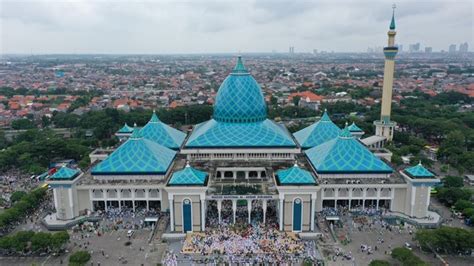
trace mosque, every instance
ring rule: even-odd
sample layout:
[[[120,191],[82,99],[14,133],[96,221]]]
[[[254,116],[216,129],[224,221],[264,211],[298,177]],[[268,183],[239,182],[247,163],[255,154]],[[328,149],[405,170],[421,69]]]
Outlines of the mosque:
[[[385,62],[381,118],[374,122],[377,135],[362,139],[363,131],[354,124],[340,128],[331,121],[330,114],[324,112],[319,121],[293,134],[282,125],[267,118],[267,108],[261,88],[238,57],[236,65],[221,85],[216,97],[212,119],[194,126],[189,135],[164,124],[154,112],[148,123],[141,128],[126,125],[116,133],[123,143],[110,154],[94,153],[90,155],[93,166],[87,172],[63,167],[47,180],[53,190],[57,220],[71,221],[92,212],[111,208],[148,209],[157,209],[170,214],[170,231],[178,233],[205,230],[209,213],[214,214],[219,221],[238,222],[250,222],[257,218],[264,222],[271,219],[279,225],[280,230],[307,233],[315,232],[315,219],[324,209],[342,206],[351,209],[382,209],[411,218],[423,218],[428,216],[428,207],[430,200],[430,188],[440,181],[435,175],[420,164],[397,171],[390,164],[390,154],[384,153],[382,147],[384,143],[392,140],[396,123],[390,120],[392,91],[395,58],[397,51],[395,44],[395,20],[392,16],[388,37],[388,46],[384,48]]]

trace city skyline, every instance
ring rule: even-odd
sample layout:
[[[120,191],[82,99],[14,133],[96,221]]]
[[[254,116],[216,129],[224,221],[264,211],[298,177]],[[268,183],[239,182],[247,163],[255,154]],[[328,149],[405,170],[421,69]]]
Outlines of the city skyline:
[[[295,3],[283,1],[272,2],[264,1],[190,2],[173,3],[169,1],[149,2],[126,2],[95,1],[53,2],[40,0],[21,2],[2,0],[0,15],[1,33],[0,54],[41,54],[55,53],[146,54],[219,53],[287,52],[289,46],[295,47],[295,53],[317,51],[352,52],[364,52],[368,47],[385,45],[385,36],[392,10],[392,1],[369,1],[360,3],[355,1],[319,2],[304,1]],[[472,43],[473,4],[468,1],[442,1],[428,2],[396,1],[397,28],[402,29],[399,37],[400,43],[427,43],[434,51],[447,50],[449,44]]]

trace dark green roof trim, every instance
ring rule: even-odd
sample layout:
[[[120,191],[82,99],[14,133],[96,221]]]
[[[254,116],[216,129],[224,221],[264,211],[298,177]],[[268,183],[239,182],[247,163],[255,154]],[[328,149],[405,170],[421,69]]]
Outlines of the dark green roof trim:
[[[395,24],[394,11],[393,12],[392,17],[390,25],[390,30],[395,30],[396,26]]]

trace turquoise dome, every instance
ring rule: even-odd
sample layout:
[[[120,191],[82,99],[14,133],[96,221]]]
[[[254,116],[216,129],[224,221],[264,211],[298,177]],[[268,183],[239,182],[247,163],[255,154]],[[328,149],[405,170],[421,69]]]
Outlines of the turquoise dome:
[[[217,121],[222,122],[239,123],[256,122],[265,120],[267,116],[266,105],[260,86],[244,67],[241,57],[239,56],[236,65],[231,73],[224,81],[219,88],[214,106],[213,118]]]

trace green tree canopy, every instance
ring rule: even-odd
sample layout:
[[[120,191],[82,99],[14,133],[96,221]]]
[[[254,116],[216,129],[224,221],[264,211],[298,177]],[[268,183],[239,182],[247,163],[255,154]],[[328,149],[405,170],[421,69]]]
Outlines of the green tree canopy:
[[[450,188],[453,187],[462,187],[464,186],[463,182],[463,178],[458,176],[447,176],[443,178],[442,181],[444,185],[444,187]]]
[[[36,127],[34,123],[30,120],[26,118],[22,118],[20,119],[19,119],[12,121],[11,126],[12,128],[17,130],[22,129],[29,129],[34,128]]]
[[[69,265],[72,266],[80,266],[84,265],[90,260],[91,256],[87,251],[78,251],[74,253],[69,257]]]
[[[415,238],[419,243],[421,247],[425,250],[436,250],[437,252],[449,254],[454,254],[470,252],[474,247],[474,231],[460,228],[443,226],[436,229],[423,229],[416,232]]]

